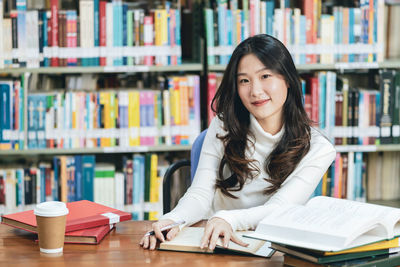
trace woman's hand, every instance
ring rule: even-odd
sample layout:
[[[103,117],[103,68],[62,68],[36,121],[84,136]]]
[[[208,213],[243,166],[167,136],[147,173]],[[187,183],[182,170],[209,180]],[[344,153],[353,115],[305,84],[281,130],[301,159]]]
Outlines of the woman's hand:
[[[215,217],[208,221],[206,226],[204,234],[202,238],[200,247],[203,249],[208,246],[212,251],[215,247],[217,241],[220,236],[223,236],[223,247],[227,248],[230,240],[231,240],[239,245],[247,247],[248,245],[238,238],[233,232],[232,228],[228,222],[221,218]]]
[[[164,243],[165,240],[164,235],[161,231],[160,229],[166,226],[174,223],[174,221],[167,219],[163,220],[161,220],[152,224],[152,230],[154,231],[155,235],[146,235],[147,233],[144,235],[139,244],[145,249],[147,249],[154,250],[156,246],[157,242],[157,239]],[[167,230],[166,237],[167,240],[172,240],[176,235],[179,231],[179,226],[177,226]]]

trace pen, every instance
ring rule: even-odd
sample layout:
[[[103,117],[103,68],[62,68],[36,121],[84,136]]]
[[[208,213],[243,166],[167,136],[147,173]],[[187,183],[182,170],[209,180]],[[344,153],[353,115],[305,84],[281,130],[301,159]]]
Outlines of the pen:
[[[167,230],[168,230],[174,227],[181,225],[185,223],[185,221],[178,221],[178,222],[170,224],[161,228],[160,230],[161,232]],[[144,235],[146,236],[155,235],[155,234],[154,230],[148,232]]]

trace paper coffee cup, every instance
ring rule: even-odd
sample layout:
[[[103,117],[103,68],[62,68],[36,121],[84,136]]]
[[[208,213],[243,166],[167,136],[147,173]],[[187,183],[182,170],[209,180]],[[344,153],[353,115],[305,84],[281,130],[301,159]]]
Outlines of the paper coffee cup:
[[[36,217],[40,251],[44,253],[58,253],[63,251],[64,240],[65,236],[66,216],[69,212],[64,202],[50,201],[38,204],[34,210]]]

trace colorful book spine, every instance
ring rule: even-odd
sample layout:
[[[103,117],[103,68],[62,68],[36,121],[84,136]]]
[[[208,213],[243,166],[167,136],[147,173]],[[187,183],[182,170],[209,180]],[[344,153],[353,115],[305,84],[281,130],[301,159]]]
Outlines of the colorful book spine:
[[[102,49],[103,48],[107,46],[107,17],[106,12],[107,8],[107,2],[102,0],[100,0],[99,3],[99,45]],[[106,66],[106,57],[103,56],[103,53],[101,53],[101,56],[99,62],[101,67],[102,66]]]
[[[154,28],[153,17],[151,16],[145,16],[144,19],[144,36],[143,38],[144,42],[144,46],[151,46],[154,44],[153,41],[153,32]],[[150,55],[145,55],[144,58],[144,65],[153,65],[154,63],[154,57]]]
[[[83,155],[82,158],[82,199],[92,201],[94,200],[94,186],[95,166],[96,164],[94,155]]]
[[[58,29],[59,27],[58,22],[59,2],[58,0],[50,0],[51,15],[50,20],[50,41],[52,48],[52,55],[50,63],[50,66],[55,67],[59,66],[58,49],[59,44],[58,39]]]

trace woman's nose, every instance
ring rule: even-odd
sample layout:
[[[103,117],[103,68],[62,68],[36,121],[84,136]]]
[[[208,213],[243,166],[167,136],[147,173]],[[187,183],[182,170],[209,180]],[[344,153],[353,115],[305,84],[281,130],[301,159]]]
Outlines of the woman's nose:
[[[254,96],[258,96],[262,94],[263,94],[263,89],[261,85],[262,84],[257,81],[256,81],[251,84],[251,95]]]

